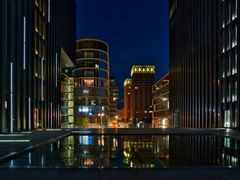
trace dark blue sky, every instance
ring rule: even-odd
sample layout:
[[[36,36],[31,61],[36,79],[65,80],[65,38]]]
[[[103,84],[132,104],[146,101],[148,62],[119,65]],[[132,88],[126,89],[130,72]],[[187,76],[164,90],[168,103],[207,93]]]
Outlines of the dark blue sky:
[[[124,79],[130,77],[130,70],[132,65],[141,64],[152,64],[156,66],[156,74],[155,79],[157,80],[168,72],[168,0],[77,0],[77,39],[86,38],[97,38],[106,41],[110,47],[110,59],[111,75],[116,77],[120,92],[120,97],[123,98],[123,83]]]

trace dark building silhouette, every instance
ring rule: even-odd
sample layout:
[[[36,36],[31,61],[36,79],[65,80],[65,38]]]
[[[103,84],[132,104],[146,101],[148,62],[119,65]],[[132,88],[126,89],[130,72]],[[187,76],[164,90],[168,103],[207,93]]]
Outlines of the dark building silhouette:
[[[170,74],[171,78],[170,89],[170,108],[173,114],[173,120],[176,126],[185,127],[197,127],[201,128],[218,127],[224,127],[239,128],[239,74],[240,68],[238,60],[239,54],[239,50],[238,46],[239,38],[238,34],[239,28],[238,14],[240,13],[240,3],[236,0],[228,0],[220,1],[216,0],[196,1],[188,0],[182,1],[170,0],[170,8],[169,12],[170,24]]]
[[[227,1],[219,1],[221,4],[220,19],[219,24],[221,35],[221,40],[218,44],[220,45],[220,56],[219,58],[220,62],[218,66],[219,70],[218,76],[219,78],[219,110],[220,126],[223,127],[240,128],[239,119],[239,105],[240,101],[239,90],[240,84],[239,86],[240,81],[239,76],[240,69],[239,62],[239,38],[238,34],[240,27],[239,18],[238,18],[240,11],[240,2],[237,0],[229,0]]]
[[[1,0],[0,5],[1,16],[0,19],[0,84],[0,132],[10,132],[28,130],[38,128],[55,128],[60,126],[60,77],[61,68],[60,64],[61,54],[61,48],[65,49],[67,53],[71,55],[71,59],[75,57],[73,52],[75,49],[75,0],[36,0],[32,1],[22,0]],[[67,23],[68,28],[64,27]]]
[[[219,69],[218,65],[220,57],[220,23],[221,21],[219,11],[220,13],[220,3],[223,1],[213,0],[196,1],[190,0],[179,1],[175,0],[169,0],[169,12],[170,46],[170,77],[171,81],[170,86],[170,109],[175,126],[200,128],[221,127],[218,105],[220,100],[218,75]]]

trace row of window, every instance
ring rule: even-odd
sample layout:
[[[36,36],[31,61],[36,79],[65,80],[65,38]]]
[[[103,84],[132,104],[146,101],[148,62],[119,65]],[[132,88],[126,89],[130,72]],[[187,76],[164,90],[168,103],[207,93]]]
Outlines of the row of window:
[[[46,8],[47,10],[46,4],[46,0],[35,0],[35,4],[43,14],[44,17],[46,14]]]
[[[70,109],[74,107],[74,101],[61,101],[61,106],[65,107],[66,108],[70,108]]]
[[[88,69],[89,70],[83,69],[78,69],[74,71],[74,75],[77,77],[97,77],[101,78],[108,79],[108,74],[107,72],[102,70]]]
[[[75,100],[75,105],[83,106],[84,105],[89,106],[87,105],[94,106],[100,106],[100,105],[104,106],[108,106],[108,100],[107,98],[91,97],[81,97],[76,99]]]
[[[76,78],[75,81],[75,87],[101,87],[108,88],[108,81],[103,79],[93,78]]]
[[[234,128],[237,127],[237,110],[238,109],[234,108],[231,110],[225,110],[224,113],[224,127],[230,127]]]
[[[222,89],[222,101],[223,103],[228,102],[233,102],[237,101],[237,97],[238,95],[237,90],[238,92],[238,85],[236,80],[234,83],[229,83],[225,84],[227,85],[223,84]]]
[[[77,46],[77,49],[85,49],[89,48],[102,50],[106,52],[108,52],[108,48],[107,45],[104,44],[104,43],[96,41],[88,40],[90,41],[86,40],[84,41],[78,42],[76,46]]]
[[[40,12],[36,7],[35,9],[35,13],[34,11],[35,15],[35,31],[39,33],[39,34],[44,40],[46,37],[46,20],[45,22],[44,18]]]
[[[167,102],[162,102],[162,103],[154,106],[154,110],[157,111],[158,110],[169,109],[169,101],[165,101]]]
[[[108,107],[106,106],[75,106],[75,115],[87,115],[91,116],[98,115],[100,112],[101,114],[103,113],[105,114],[101,117],[104,118],[104,115],[105,117],[107,113],[105,112],[108,112]]]
[[[221,26],[225,27],[225,24],[228,24],[233,20],[237,18],[237,9],[238,3],[237,1],[239,0],[230,0],[228,1],[223,1],[222,7],[223,21],[223,25]]]
[[[61,98],[70,100],[74,99],[74,93],[61,93]]]
[[[45,60],[42,60],[42,58],[40,58],[36,56],[35,56],[33,64],[34,76],[39,78],[40,79],[44,80],[45,75],[46,71]]]
[[[86,68],[95,68],[100,69],[98,68],[102,69],[106,69],[107,71],[108,67],[108,66],[106,62],[95,60],[80,60],[82,61],[77,61],[76,64],[77,67]]]
[[[237,50],[236,48],[234,49],[224,54],[223,53],[221,66],[222,77],[225,78],[227,76],[233,75],[237,73],[238,59]]]
[[[223,39],[222,48],[222,52],[224,53],[225,51],[230,49],[236,46],[237,46],[237,33],[238,29],[237,28],[237,24],[232,24],[232,26],[230,26],[225,30],[222,31],[222,41]]]
[[[84,87],[77,87],[79,88],[75,88],[75,97],[81,97],[83,96],[88,97],[86,96],[90,97],[88,96],[102,97],[106,97],[110,96],[108,94],[108,89],[91,88],[89,86],[88,88]]]
[[[76,55],[77,59],[86,58],[96,58],[104,60],[106,60],[107,62],[108,58],[108,57],[106,53],[101,51],[92,50],[84,51],[86,50],[78,52],[77,53]]]
[[[35,47],[35,54],[44,59],[46,59],[46,46],[44,41],[37,35],[35,35],[35,45],[34,43]]]

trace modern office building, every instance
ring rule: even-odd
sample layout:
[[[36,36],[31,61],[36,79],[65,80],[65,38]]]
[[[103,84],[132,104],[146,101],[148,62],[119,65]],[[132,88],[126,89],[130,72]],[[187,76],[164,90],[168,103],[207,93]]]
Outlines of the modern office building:
[[[171,0],[169,13],[170,21],[170,72],[171,76],[170,91],[170,108],[173,114],[174,122],[181,127],[197,127],[201,128],[220,127],[224,127],[239,128],[239,76],[238,78],[240,67],[238,62],[239,50],[238,46],[239,38],[238,34],[239,28],[238,14],[240,13],[240,3],[236,0],[210,1],[195,1],[187,0],[180,3],[175,0]]]
[[[60,64],[61,46],[65,49],[74,49],[74,43],[70,42],[75,35],[75,19],[75,0],[37,0],[31,1],[11,0],[1,0],[0,5],[1,16],[0,21],[0,73],[0,133],[7,133],[17,131],[29,130],[37,128],[55,128],[60,126],[60,76],[61,68]],[[73,27],[69,26],[67,30],[63,28],[63,24],[74,20]],[[64,19],[60,18],[66,16],[73,18]],[[69,3],[67,7],[63,5]],[[73,29],[71,33],[69,29]]]
[[[154,83],[155,66],[151,65],[134,65],[136,66],[132,66],[131,73],[131,85],[130,106],[130,117],[133,121],[133,125],[140,127],[146,127],[151,126],[152,120],[152,87]]]
[[[118,91],[118,87],[116,85],[116,81],[115,77],[110,76],[110,83],[109,98],[109,116],[110,120],[114,120],[117,119],[118,114],[117,110],[118,96],[119,96]]]
[[[220,94],[219,94],[218,89],[220,84],[218,77],[218,65],[220,57],[219,51],[220,49],[219,43],[220,37],[219,25],[220,21],[219,14],[220,7],[219,4],[223,1],[197,1],[187,0],[183,1],[173,0],[169,0],[169,11],[170,49],[170,77],[171,81],[170,86],[170,110],[172,114],[174,125],[177,127],[208,128],[215,127],[221,127],[220,119],[218,117],[218,106]]]
[[[124,85],[124,101],[123,116],[124,121],[127,123],[131,120],[130,117],[130,111],[131,103],[130,105],[131,99],[130,100],[131,94],[131,82],[132,82],[130,78],[126,79],[125,78]]]
[[[90,127],[95,124],[97,127],[100,124],[107,124],[106,120],[109,114],[109,74],[109,49],[108,44],[100,40],[94,39],[82,39],[77,41],[77,49],[76,53],[77,57],[76,64],[76,68],[74,69],[75,83],[75,118],[87,118],[90,123]]]
[[[170,121],[169,101],[169,73],[168,73],[153,85],[152,90],[153,95],[152,104],[153,108],[152,119],[152,127],[159,128],[167,128],[172,127],[172,123]]]
[[[75,66],[71,59],[69,57],[64,50],[63,48],[61,51],[61,96],[61,127],[72,128],[74,127],[74,81],[73,70]]]
[[[218,80],[219,86],[219,119],[220,121],[219,126],[223,127],[240,128],[239,119],[239,110],[240,100],[239,96],[240,84],[239,86],[240,81],[239,74],[240,70],[239,59],[240,55],[239,44],[239,37],[238,33],[240,28],[239,16],[240,12],[240,2],[237,0],[229,0],[227,1],[218,1],[221,5],[221,14],[219,22],[219,26],[221,34],[221,41],[219,42],[220,46],[220,58],[219,56],[220,62],[218,67],[219,69],[219,82]]]

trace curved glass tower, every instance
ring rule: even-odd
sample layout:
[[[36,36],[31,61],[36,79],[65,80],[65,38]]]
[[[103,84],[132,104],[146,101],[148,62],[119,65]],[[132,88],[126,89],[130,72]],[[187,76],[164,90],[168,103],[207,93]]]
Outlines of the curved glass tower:
[[[76,64],[76,69],[74,70],[75,82],[75,117],[86,117],[91,124],[88,126],[93,127],[105,124],[108,115],[109,107],[109,49],[108,44],[100,40],[94,39],[82,39],[77,41]]]

